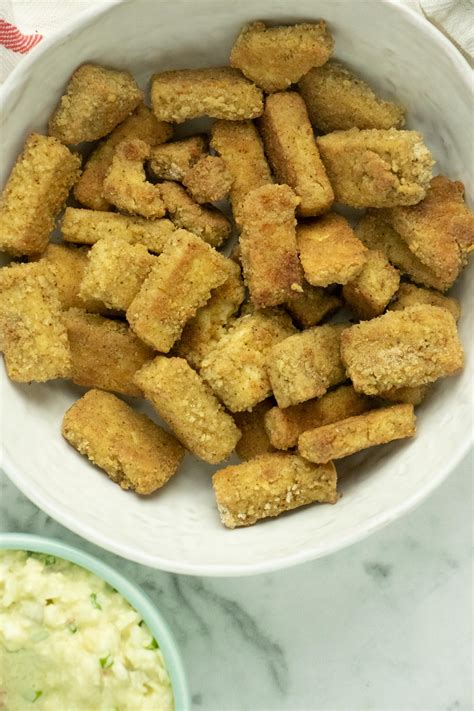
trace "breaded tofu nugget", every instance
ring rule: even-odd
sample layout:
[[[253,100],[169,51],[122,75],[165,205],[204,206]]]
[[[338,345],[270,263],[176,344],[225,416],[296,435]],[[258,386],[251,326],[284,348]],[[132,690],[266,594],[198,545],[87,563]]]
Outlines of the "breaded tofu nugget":
[[[88,253],[86,266],[80,288],[80,296],[85,300],[95,300],[104,304],[107,308],[125,311],[136,296],[148,274],[158,258],[150,254],[144,245],[136,244],[129,244],[121,240],[109,239],[102,239],[95,244]]]
[[[401,128],[405,122],[405,109],[397,103],[384,100],[375,94],[369,85],[337,60],[331,60],[322,66],[312,68],[298,81],[298,88],[305,101],[311,121],[320,132],[327,133],[339,130],[347,130],[354,127],[361,129],[380,129]]]
[[[408,387],[392,388],[379,394],[379,398],[392,402],[412,404],[414,406],[421,404],[428,392],[431,386],[429,385],[421,385],[423,386]]]
[[[69,309],[64,316],[72,357],[72,381],[81,386],[108,390],[133,396],[142,396],[140,391],[133,381],[133,377],[136,371],[153,358],[154,352],[134,335],[125,323],[75,309]]]
[[[65,439],[80,453],[84,455],[94,464],[105,471],[109,478],[126,490],[131,490],[143,495],[148,495],[160,488],[175,474],[184,456],[184,449],[172,435],[161,428],[145,415],[136,412],[114,395],[98,390],[90,390],[70,407],[63,417],[62,432]]]
[[[306,280],[313,286],[326,287],[333,283],[344,284],[353,279],[362,271],[367,257],[367,249],[357,237],[346,219],[335,213],[329,213],[318,220],[299,224],[296,231],[298,251]]]
[[[172,127],[167,123],[158,121],[150,109],[141,103],[133,113],[114,129],[110,135],[100,143],[87,160],[82,174],[74,187],[74,196],[82,205],[95,210],[109,210],[112,206],[102,195],[104,181],[112,162],[116,147],[124,140],[133,139],[140,139],[149,145],[154,146],[168,140],[172,134]]]
[[[129,139],[118,144],[115,150],[110,167],[103,183],[103,196],[120,210],[152,219],[165,216],[165,208],[159,187],[147,181],[143,162],[150,157],[150,146],[139,139]]]
[[[211,68],[174,70],[156,74],[152,77],[151,100],[156,117],[160,120],[181,123],[187,120],[204,116],[230,120],[241,120],[250,119],[260,116],[263,110],[263,99],[261,90],[235,69],[228,67],[213,67]]]
[[[15,164],[0,198],[0,250],[16,256],[36,254],[44,251],[54,226],[55,217],[63,207],[70,189],[79,176],[81,160],[79,156],[73,153],[54,138],[33,133],[28,138],[21,154]]]
[[[0,349],[4,354],[7,373],[10,379],[17,382],[42,382],[53,379],[68,377],[71,369],[71,357],[66,330],[61,314],[61,305],[52,266],[39,262],[26,264],[16,264],[0,269]]]
[[[238,465],[230,466],[216,472],[213,477],[213,485],[221,521],[228,528],[251,525],[262,519],[277,516],[286,511],[316,502],[334,504],[338,501],[336,469],[332,463],[316,466],[296,455],[281,453],[268,453]]]
[[[183,179],[188,170],[206,153],[207,147],[207,137],[204,135],[196,135],[180,140],[153,147],[151,151],[149,166],[150,171],[156,179],[179,181]]]
[[[237,225],[241,226],[241,206],[246,195],[251,191],[263,185],[272,183],[271,173],[264,152],[262,140],[253,122],[249,121],[238,122],[219,120],[214,123],[211,130],[211,147],[220,154],[224,160],[233,180],[230,193],[233,215]]]
[[[231,416],[225,411],[208,386],[184,359],[158,356],[136,374],[135,381],[160,416],[171,428],[177,437],[191,453],[209,463],[216,464],[227,459],[235,447],[241,435]]]
[[[287,301],[296,290],[301,289],[303,276],[297,250],[295,209],[300,201],[291,188],[286,185],[272,185],[263,186],[252,191],[244,199],[241,212],[242,230],[240,237],[241,259],[245,281],[249,289],[251,302],[259,309],[274,306]]]
[[[271,387],[266,366],[266,359],[272,346],[295,332],[289,315],[276,310],[259,311],[239,317],[204,360],[201,367],[201,375],[210,385],[215,393],[231,412],[238,412],[251,409],[271,394]]]
[[[310,429],[342,420],[363,413],[374,407],[374,401],[363,395],[358,394],[351,385],[342,385],[318,398],[286,408],[273,407],[264,415],[264,426],[270,442],[276,449],[284,450],[297,446],[299,435]]]
[[[64,241],[79,244],[92,245],[101,239],[108,238],[120,239],[125,242],[132,244],[143,244],[150,252],[161,253],[176,229],[173,223],[167,219],[148,220],[142,217],[67,207],[64,214],[61,226]]]
[[[378,409],[366,413],[307,431],[300,435],[298,442],[298,450],[301,456],[310,461],[318,464],[322,464],[345,457],[367,448],[400,439],[414,436],[416,432],[416,420],[412,404],[400,404]]]
[[[424,304],[410,307],[400,311],[391,311],[373,320],[364,322],[347,329],[341,336],[341,355],[349,376],[356,390],[369,395],[378,395],[392,388],[414,387],[436,381],[439,378],[455,374],[463,368],[464,356],[453,316],[446,309]]]
[[[389,310],[394,310],[398,311],[414,305],[425,304],[446,308],[457,322],[461,314],[461,308],[459,300],[454,297],[448,297],[434,290],[421,288],[411,284],[403,283],[397,292],[394,301],[388,306]]]
[[[267,97],[264,111],[260,124],[267,156],[279,183],[287,183],[301,199],[297,211],[303,217],[320,215],[329,209],[334,199],[334,194],[318,150],[304,101],[300,95],[295,92],[280,92]]]
[[[370,319],[382,314],[398,289],[400,282],[400,272],[392,266],[383,252],[378,250],[369,250],[366,254],[366,261],[361,271],[355,278],[344,285],[343,290],[343,295],[346,302],[359,319]]]
[[[176,345],[176,353],[187,360],[193,368],[199,369],[204,358],[217,344],[220,339],[226,332],[235,314],[244,300],[245,292],[239,266],[229,260],[227,265],[230,275],[222,285],[212,290],[210,299],[185,326],[180,339]]]
[[[280,408],[285,408],[325,394],[328,388],[346,380],[345,370],[340,357],[340,340],[342,331],[346,328],[346,324],[331,325],[317,326],[282,340],[271,348],[267,357],[267,368],[273,393]]]
[[[236,452],[240,459],[246,461],[254,458],[260,455],[275,451],[275,449],[271,444],[264,426],[264,417],[273,404],[273,399],[268,399],[254,407],[251,411],[236,413],[234,416],[235,421],[242,435],[236,446]]]
[[[309,328],[316,325],[326,317],[332,314],[339,309],[342,305],[341,299],[319,287],[314,287],[304,280],[301,293],[297,291],[285,302],[285,308],[302,328]]]
[[[182,181],[194,200],[200,204],[209,202],[213,202],[225,199],[229,194],[232,184],[232,177],[227,168],[225,161],[220,157],[208,155],[199,159],[186,173]]]
[[[332,52],[334,41],[324,21],[313,23],[305,23],[288,26],[267,27],[263,22],[254,22],[244,26],[231,51],[230,65],[240,69],[247,78],[253,81],[267,93],[275,92],[287,88],[293,83],[297,82],[310,68],[320,66],[327,61]]]
[[[422,135],[416,131],[383,130],[373,129],[361,130],[355,128],[345,131],[337,131],[317,138],[316,142],[334,192],[336,201],[357,208],[371,207],[382,208],[398,205],[414,205],[424,198],[432,175],[433,160],[430,152],[424,144]]]
[[[154,266],[127,310],[127,319],[135,333],[147,344],[164,353],[168,352],[180,336],[185,325],[210,298],[212,290],[224,283],[229,276],[231,268],[227,259],[195,235],[184,230],[178,230],[157,258]]]
[[[49,133],[67,145],[98,140],[108,134],[132,112],[143,99],[143,93],[129,72],[114,70],[92,64],[82,64],[73,74],[68,84],[67,88],[49,122]]]

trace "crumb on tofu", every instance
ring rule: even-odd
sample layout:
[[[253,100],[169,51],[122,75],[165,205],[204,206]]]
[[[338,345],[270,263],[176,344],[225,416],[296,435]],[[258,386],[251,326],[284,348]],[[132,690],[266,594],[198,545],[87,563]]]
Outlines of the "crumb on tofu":
[[[325,318],[331,315],[339,309],[342,305],[342,301],[339,297],[327,292],[323,288],[311,286],[308,282],[303,281],[301,292],[294,292],[284,305],[293,318],[303,329],[315,326]]]
[[[456,322],[459,320],[461,313],[461,306],[458,298],[445,296],[439,292],[429,289],[421,288],[408,283],[403,283],[398,290],[393,301],[389,306],[389,310],[399,311],[411,306],[422,304],[428,304],[439,307],[446,308],[452,315]]]
[[[275,449],[271,444],[264,426],[264,416],[273,405],[273,400],[269,399],[255,406],[252,410],[234,414],[235,421],[242,435],[236,446],[236,452],[239,458],[244,461],[250,460],[260,455],[275,451]]]
[[[182,181],[188,170],[201,158],[206,154],[207,146],[207,136],[201,134],[153,147],[151,151],[149,166],[150,171],[154,178],[161,180]]]
[[[425,398],[430,389],[431,385],[421,385],[423,386],[392,388],[380,393],[379,398],[391,402],[412,404],[414,406],[419,405]]]
[[[221,157],[208,155],[199,159],[186,173],[183,178],[183,183],[194,200],[199,204],[218,201],[226,198],[230,191],[232,184],[232,176],[228,170],[225,162]]]
[[[400,282],[400,272],[392,266],[383,252],[378,250],[369,250],[366,254],[366,261],[360,273],[343,287],[343,298],[359,319],[371,319],[382,314],[398,289]]]

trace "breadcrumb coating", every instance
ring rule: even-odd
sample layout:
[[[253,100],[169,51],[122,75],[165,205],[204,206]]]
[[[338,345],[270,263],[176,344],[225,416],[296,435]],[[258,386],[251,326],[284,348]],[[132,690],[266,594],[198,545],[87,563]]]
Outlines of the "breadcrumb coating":
[[[336,296],[326,292],[323,288],[311,286],[308,282],[303,281],[301,292],[294,292],[284,305],[286,309],[302,329],[309,328],[316,325],[324,319],[332,314],[342,306],[342,300]]]
[[[369,250],[366,254],[366,261],[360,273],[343,287],[343,295],[346,302],[359,319],[371,319],[382,314],[398,289],[400,282],[400,272],[392,266],[383,252],[378,250]]]
[[[297,244],[301,262],[306,280],[313,286],[326,287],[333,283],[344,284],[353,279],[362,271],[367,257],[367,250],[357,237],[346,219],[335,213],[329,213],[318,220],[299,224],[297,228]]]
[[[374,410],[308,431],[300,435],[298,442],[298,452],[306,459],[314,463],[323,464],[334,459],[339,459],[373,446],[387,443],[395,440],[412,437],[416,434],[416,419],[412,404],[400,404]]]
[[[262,519],[277,516],[286,511],[317,502],[334,504],[338,501],[336,469],[332,463],[315,466],[296,455],[281,453],[268,453],[238,465],[230,466],[216,472],[213,477],[213,484],[217,505],[222,523],[229,528],[251,525]]]
[[[386,130],[371,129],[361,130],[355,128],[345,131],[337,131],[317,138],[316,142],[334,192],[336,201],[357,208],[371,207],[382,208],[400,205],[414,205],[424,198],[432,175],[433,160],[430,152],[424,144],[422,135],[418,132],[392,129]]]
[[[231,416],[225,411],[208,386],[184,359],[158,356],[136,374],[135,381],[160,416],[171,428],[177,437],[191,453],[209,463],[216,464],[227,459],[235,447],[240,437],[240,433]]]
[[[327,133],[339,130],[347,130],[355,127],[361,129],[379,129],[402,128],[405,122],[405,108],[396,103],[384,100],[375,94],[371,87],[342,63],[335,60],[330,60],[322,66],[312,68],[299,81],[298,88],[305,101],[311,121],[320,132]]]
[[[238,412],[251,409],[271,394],[271,387],[266,366],[266,359],[272,346],[295,332],[289,315],[276,310],[259,311],[239,317],[204,360],[201,369],[201,375],[209,384],[215,393],[231,412]]]
[[[383,400],[387,400],[391,402],[404,403],[412,404],[413,406],[417,406],[423,401],[430,389],[431,385],[423,385],[421,386],[409,387],[393,388],[379,394],[379,397]]]
[[[324,21],[313,23],[305,23],[288,26],[267,27],[263,22],[253,22],[243,27],[231,51],[230,65],[240,69],[247,78],[253,81],[267,93],[274,92],[288,88],[291,84],[297,82],[310,68],[324,64],[332,53],[334,41]]]
[[[21,154],[14,165],[0,199],[0,250],[15,256],[21,256],[41,253],[46,249],[50,234],[54,227],[55,218],[62,208],[72,186],[79,176],[81,161],[80,156],[74,154],[54,138],[33,133],[28,138]]]
[[[208,155],[199,159],[186,173],[183,179],[183,183],[195,201],[201,204],[209,202],[213,202],[225,199],[229,194],[232,184],[232,177],[227,168],[225,161],[220,157]]]
[[[62,432],[65,439],[81,454],[86,456],[92,463],[104,470],[110,479],[126,490],[131,490],[142,495],[148,495],[160,488],[175,474],[184,456],[184,449],[176,439],[157,425],[145,415],[136,412],[114,395],[98,390],[90,390],[70,407],[63,417]]]
[[[110,135],[106,137],[92,153],[85,164],[83,172],[74,187],[74,196],[78,202],[91,209],[98,210],[109,210],[112,206],[102,195],[104,181],[112,162],[116,147],[124,140],[139,139],[151,146],[154,146],[168,140],[172,135],[172,127],[167,123],[158,121],[151,110],[141,102],[132,114],[114,129]]]
[[[135,336],[125,323],[75,309],[69,309],[64,315],[72,357],[72,381],[78,385],[91,388],[97,388],[133,396],[141,396],[141,392],[132,380],[136,371],[153,358],[153,351]]]
[[[402,310],[408,307],[421,304],[428,304],[439,307],[446,308],[457,322],[461,314],[461,306],[459,300],[454,297],[448,297],[434,290],[421,288],[411,284],[403,283],[397,292],[394,301],[388,306],[389,310]]]
[[[49,133],[66,144],[75,144],[97,140],[107,135],[133,111],[143,99],[143,93],[129,72],[114,70],[92,64],[83,64],[74,72],[60,101],[49,122]]]
[[[149,163],[149,169],[153,176],[157,179],[176,181],[182,181],[187,171],[206,153],[207,147],[207,136],[203,135],[196,135],[190,137],[153,147],[151,151],[151,155]]]
[[[454,319],[447,309],[424,304],[397,311],[389,311],[384,315],[348,328],[341,336],[341,355],[349,376],[356,390],[369,395],[378,395],[392,388],[414,387],[436,381],[439,378],[454,374],[462,370],[464,363],[464,356]]]
[[[295,92],[280,92],[267,97],[262,118],[259,123],[267,155],[278,182],[288,184],[301,199],[296,212],[303,217],[320,215],[329,209],[334,199],[334,194],[317,147],[305,104],[301,96]]]
[[[53,268],[49,265],[42,262],[24,264],[16,264],[0,269],[0,349],[4,354],[7,373],[10,379],[17,382],[40,382],[69,376],[71,368],[71,356],[66,331],[61,314],[61,306]]]
[[[245,282],[249,289],[251,302],[258,308],[270,307],[286,302],[296,290],[300,290],[303,278],[297,250],[295,209],[299,201],[293,190],[286,185],[265,185],[248,193],[243,202],[241,210],[242,230],[240,237],[241,257]]]
[[[271,398],[253,407],[252,411],[237,413],[234,416],[235,421],[242,435],[236,446],[236,453],[241,460],[248,461],[260,455],[275,451],[275,449],[271,444],[264,426],[264,415],[272,408],[273,402]]]
[[[152,77],[151,98],[153,109],[157,118],[161,120],[181,123],[187,120],[204,116],[221,119],[234,120],[251,119],[260,116],[263,110],[263,99],[261,90],[248,80],[238,71],[230,67],[213,67],[211,68],[174,70],[156,74]]]
[[[116,147],[109,170],[103,183],[103,196],[120,210],[152,219],[165,216],[165,208],[159,187],[147,181],[144,165],[144,161],[150,157],[150,146],[139,139],[130,139],[120,142]]]

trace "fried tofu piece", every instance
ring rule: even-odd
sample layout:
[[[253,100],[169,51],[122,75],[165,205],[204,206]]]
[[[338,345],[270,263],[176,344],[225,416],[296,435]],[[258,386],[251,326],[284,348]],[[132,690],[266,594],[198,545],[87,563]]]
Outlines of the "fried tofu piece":
[[[28,255],[40,253],[46,249],[56,216],[63,207],[70,189],[79,176],[81,160],[79,156],[73,153],[54,138],[33,133],[28,138],[21,154],[14,165],[0,199],[0,250],[16,256]]]
[[[193,368],[199,369],[205,357],[217,344],[220,339],[226,332],[240,306],[244,300],[245,292],[239,266],[229,260],[228,266],[230,274],[224,283],[212,291],[210,299],[185,326],[180,339],[176,345],[176,353],[187,360]]]
[[[211,130],[211,147],[220,154],[224,160],[233,180],[230,193],[233,215],[237,225],[241,226],[241,207],[244,199],[248,193],[257,188],[272,183],[271,173],[264,152],[262,140],[253,122],[249,121],[236,122],[232,121],[219,120],[214,123]]]
[[[154,266],[127,310],[127,319],[135,333],[147,344],[164,353],[168,352],[180,336],[185,325],[210,298],[212,290],[224,283],[229,276],[231,268],[227,259],[196,236],[184,230],[178,230],[157,258]]]
[[[250,292],[250,299],[256,308],[264,308],[278,305],[287,301],[295,291],[302,288],[302,271],[297,250],[295,209],[299,201],[293,190],[286,185],[265,185],[249,193],[244,200],[241,211],[242,231],[240,236],[241,256],[244,278]]]
[[[305,101],[311,121],[320,132],[327,133],[339,130],[347,130],[355,127],[361,129],[379,129],[402,128],[405,122],[405,108],[396,103],[385,100],[376,95],[369,85],[340,62],[331,60],[322,66],[312,68],[298,81],[298,88]]]
[[[363,269],[367,256],[367,250],[360,240],[356,237],[351,227],[345,218],[335,213],[329,213],[318,220],[299,224],[297,228],[297,244],[301,262],[306,280],[313,286],[326,287],[334,283],[345,284],[356,277]]]
[[[211,206],[202,206],[195,202],[182,186],[170,181],[161,183],[160,188],[161,194],[170,217],[177,228],[185,229],[193,233],[212,246],[217,248],[231,235],[231,224],[222,212]]]
[[[199,159],[186,173],[182,181],[194,200],[200,204],[209,202],[213,202],[225,199],[229,194],[232,184],[232,177],[227,168],[225,161],[220,157],[208,155]]]
[[[291,84],[297,82],[311,67],[320,66],[327,61],[333,50],[334,41],[324,21],[313,23],[305,23],[288,26],[267,27],[263,22],[254,22],[244,26],[231,51],[230,62],[231,66],[240,69],[247,78],[253,81],[267,93],[274,92],[288,88]]]
[[[149,170],[156,179],[176,181],[182,181],[185,175],[192,166],[201,158],[206,154],[207,146],[207,137],[204,135],[195,135],[187,138],[156,146],[151,149],[151,155],[149,163]]]
[[[461,306],[458,298],[445,296],[439,292],[433,290],[421,288],[411,284],[403,283],[397,292],[394,301],[388,306],[389,310],[399,311],[411,306],[422,304],[428,304],[439,307],[446,308],[457,322],[461,314]]]
[[[147,181],[143,162],[150,157],[150,146],[139,139],[129,139],[118,144],[115,150],[110,167],[103,183],[103,196],[120,210],[152,219],[165,216],[165,208],[159,187]]]
[[[349,376],[356,390],[369,395],[378,395],[392,388],[414,387],[433,382],[442,377],[455,374],[463,368],[464,356],[453,316],[444,308],[424,304],[407,308],[401,311],[391,311],[373,320],[360,323],[347,329],[341,336],[341,355]]]
[[[37,262],[25,264],[16,264],[0,269],[0,349],[4,354],[6,370],[10,379],[16,382],[40,382],[69,376],[71,367],[71,355],[65,327],[61,315],[61,306],[53,269],[47,264]]]
[[[230,67],[214,67],[210,68],[174,70],[156,74],[152,77],[151,100],[156,117],[160,120],[182,123],[187,120],[205,116],[221,119],[234,120],[251,119],[260,116],[263,110],[263,99],[261,90],[248,80],[238,71]]]
[[[351,385],[342,385],[318,398],[286,408],[273,407],[264,415],[264,426],[270,442],[277,450],[285,450],[297,446],[299,435],[308,430],[361,414],[371,409],[374,405],[373,401],[363,395],[358,394]]]
[[[242,435],[236,446],[236,453],[240,459],[246,461],[254,458],[260,455],[276,451],[271,444],[264,425],[264,416],[272,407],[272,399],[268,399],[254,407],[251,411],[236,413],[234,416],[235,421]]]
[[[204,360],[201,367],[201,375],[210,385],[215,393],[231,412],[250,410],[272,393],[266,366],[266,359],[272,346],[295,332],[289,315],[276,310],[259,311],[239,317]]]
[[[298,450],[301,456],[310,461],[317,464],[323,464],[335,459],[339,459],[373,446],[387,443],[395,440],[412,437],[416,434],[416,419],[412,404],[400,404],[378,409],[366,413],[307,431],[300,435],[298,442]]]
[[[61,226],[64,241],[73,243],[92,245],[101,239],[110,238],[118,239],[131,244],[143,244],[149,251],[160,254],[176,230],[173,223],[167,219],[148,220],[142,217],[67,207],[65,211]]]
[[[177,437],[191,453],[209,463],[216,464],[227,459],[235,447],[241,435],[234,421],[218,401],[208,386],[184,359],[158,356],[136,374],[135,381],[160,416],[171,428]]]
[[[430,385],[421,385],[423,386],[407,387],[393,388],[384,392],[379,394],[379,398],[392,402],[412,404],[414,406],[419,405],[425,398],[430,388]]]
[[[49,133],[66,144],[75,144],[97,140],[107,135],[133,111],[143,100],[143,93],[129,72],[114,70],[92,64],[83,64],[74,72],[60,101],[49,122]]]
[[[140,391],[133,381],[133,376],[144,364],[153,358],[154,352],[134,335],[125,323],[109,319],[96,314],[89,314],[78,309],[69,309],[64,316],[72,357],[72,381],[81,386],[111,391],[133,396],[142,396]]]
[[[129,307],[158,258],[150,254],[144,245],[136,244],[129,244],[121,240],[109,239],[102,239],[95,244],[88,253],[86,266],[80,288],[80,296],[85,300],[95,300],[100,302],[110,309],[125,311]]]
[[[289,298],[285,304],[286,309],[297,323],[303,328],[309,328],[316,325],[326,317],[332,314],[342,306],[342,300],[338,297],[329,293],[320,287],[313,287],[308,282],[304,281],[302,285],[302,292],[296,292]]]
[[[157,425],[145,415],[138,413],[114,395],[98,390],[90,390],[70,407],[63,417],[62,432],[65,439],[81,454],[86,456],[92,463],[104,470],[110,479],[126,490],[131,490],[142,495],[148,495],[160,488],[175,474],[184,456],[184,449],[176,439]]]
[[[280,408],[285,408],[325,394],[328,388],[346,380],[345,370],[340,357],[340,335],[347,326],[346,324],[333,325],[317,326],[300,333],[294,334],[274,345],[270,350],[267,357],[267,368],[273,393]]]
[[[229,466],[216,472],[213,477],[213,485],[221,521],[228,528],[251,525],[262,519],[277,516],[284,512],[316,502],[334,504],[338,501],[336,469],[332,463],[316,466],[296,455],[284,453],[268,453],[238,465]]]
[[[304,101],[297,92],[280,92],[267,97],[264,111],[260,124],[266,152],[278,182],[288,184],[301,199],[297,211],[300,216],[317,216],[327,211],[333,203],[334,194],[318,150]]]
[[[141,103],[134,112],[113,130],[111,134],[104,139],[88,158],[81,176],[74,186],[74,195],[77,201],[88,208],[96,210],[109,210],[112,206],[102,195],[104,181],[112,162],[116,147],[124,140],[133,139],[140,139],[149,145],[154,146],[168,140],[172,135],[172,128],[168,123],[157,120],[150,108]]]
[[[383,252],[378,250],[369,250],[366,255],[367,259],[360,273],[343,287],[343,295],[346,302],[356,315],[361,319],[370,319],[382,314],[399,287],[400,281],[400,272],[392,266]]]
[[[357,208],[371,207],[384,208],[399,205],[414,205],[424,198],[432,175],[433,160],[430,152],[424,144],[422,135],[418,132],[392,129],[387,130],[369,129],[361,130],[355,128],[345,131],[337,131],[317,138],[316,142],[334,192],[336,201]]]

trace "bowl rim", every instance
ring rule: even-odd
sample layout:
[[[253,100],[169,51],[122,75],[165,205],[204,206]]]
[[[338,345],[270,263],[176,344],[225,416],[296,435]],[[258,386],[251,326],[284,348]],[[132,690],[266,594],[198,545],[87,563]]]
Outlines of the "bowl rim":
[[[0,533],[0,550],[13,550],[30,551],[54,555],[73,563],[87,570],[109,584],[119,592],[142,617],[159,644],[171,682],[175,704],[175,711],[190,711],[191,707],[188,684],[183,662],[174,636],[169,626],[156,606],[141,588],[113,568],[96,557],[83,551],[79,548],[53,538],[24,533]]]
[[[28,480],[3,450],[2,466],[8,477],[21,492],[39,508],[68,529],[88,541],[110,552],[143,565],[173,573],[217,577],[242,577],[285,569],[331,554],[360,541],[417,507],[449,476],[468,453],[474,441],[474,430],[471,437],[451,456],[450,460],[439,467],[436,472],[416,494],[396,507],[373,517],[362,526],[341,536],[331,545],[322,546],[317,542],[301,551],[253,564],[234,564],[222,565],[185,563],[138,551],[127,545],[118,544],[111,538],[92,530],[76,518],[60,510],[39,492],[30,492]],[[66,42],[69,34],[84,27],[99,16],[126,2],[126,0],[108,0],[106,4],[87,9],[41,42],[20,62],[0,88],[0,106],[17,83],[22,81],[38,57],[60,42]],[[409,6],[401,5],[398,0],[378,0],[379,4],[391,6],[421,33],[429,36],[451,59],[467,92],[472,93],[470,65],[454,44],[432,23]]]

